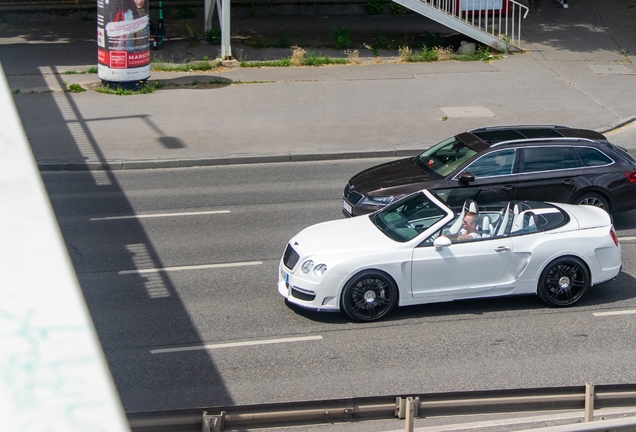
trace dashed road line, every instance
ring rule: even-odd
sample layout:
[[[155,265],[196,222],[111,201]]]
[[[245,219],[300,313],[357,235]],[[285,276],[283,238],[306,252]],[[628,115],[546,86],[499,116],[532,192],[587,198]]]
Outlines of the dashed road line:
[[[249,266],[262,265],[263,261],[251,261],[249,262],[236,262],[232,263],[210,264],[186,266],[180,266],[157,268],[138,269],[130,270],[122,270],[117,273],[121,275],[132,274],[140,274],[151,273],[166,272],[190,270],[196,270],[216,268],[238,267]]]
[[[231,212],[228,210],[218,210],[214,211],[189,212],[173,213],[165,213],[155,214],[135,215],[117,216],[105,217],[95,217],[89,219],[92,221],[100,221],[115,220],[130,219],[153,218],[163,217],[186,216],[193,216],[213,214],[227,214]]]
[[[158,354],[187,351],[200,350],[207,350],[238,347],[262,345],[295,342],[300,342],[323,339],[323,336],[307,336],[303,337],[299,337],[279,339],[260,340],[252,341],[228,343],[216,344],[209,344],[174,348],[156,349],[150,350],[150,354]]]
[[[636,240],[636,237],[634,236],[627,236],[623,237],[618,237],[618,240],[621,241],[631,241]]]
[[[596,312],[592,314],[597,317],[606,316],[621,315],[636,314],[636,309],[634,310],[613,311],[609,312]]]

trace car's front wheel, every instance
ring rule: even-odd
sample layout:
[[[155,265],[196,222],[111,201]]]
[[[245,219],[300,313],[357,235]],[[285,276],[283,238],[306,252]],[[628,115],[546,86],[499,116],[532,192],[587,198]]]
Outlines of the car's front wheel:
[[[341,302],[342,308],[348,316],[357,321],[375,321],[385,316],[394,308],[397,303],[398,291],[396,286],[392,279],[382,272],[376,271],[365,271],[358,274],[348,281],[343,291]]]
[[[592,205],[606,210],[609,214],[610,210],[610,206],[608,200],[602,195],[598,193],[592,192],[588,192],[579,196],[574,200],[574,204],[583,205]]]
[[[560,307],[572,305],[581,298],[590,285],[590,274],[585,264],[579,259],[575,257],[561,257],[551,262],[543,271],[539,280],[538,289],[538,295],[544,302],[551,306]]]

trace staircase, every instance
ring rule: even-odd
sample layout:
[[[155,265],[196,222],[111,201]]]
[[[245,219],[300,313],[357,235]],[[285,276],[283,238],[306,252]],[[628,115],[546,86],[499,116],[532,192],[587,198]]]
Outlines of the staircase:
[[[480,42],[502,52],[515,51],[521,51],[520,35],[521,31],[521,20],[526,17],[529,8],[513,0],[393,0],[394,2]]]

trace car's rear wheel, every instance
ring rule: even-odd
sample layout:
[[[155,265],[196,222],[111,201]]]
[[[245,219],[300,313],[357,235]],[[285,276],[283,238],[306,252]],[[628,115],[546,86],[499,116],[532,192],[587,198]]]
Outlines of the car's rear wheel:
[[[394,308],[397,303],[398,291],[396,286],[392,279],[385,274],[378,271],[365,271],[358,274],[348,281],[343,291],[341,302],[343,310],[348,316],[357,321],[375,321],[385,316]]]
[[[559,307],[568,306],[573,304],[581,298],[590,285],[590,274],[585,264],[579,259],[575,257],[561,257],[551,262],[543,271],[539,280],[538,289],[538,294],[541,299],[550,306]]]
[[[601,208],[605,210],[609,213],[610,212],[610,208],[608,200],[602,195],[598,193],[592,192],[588,192],[579,196],[575,199],[574,203],[580,205],[592,205]]]

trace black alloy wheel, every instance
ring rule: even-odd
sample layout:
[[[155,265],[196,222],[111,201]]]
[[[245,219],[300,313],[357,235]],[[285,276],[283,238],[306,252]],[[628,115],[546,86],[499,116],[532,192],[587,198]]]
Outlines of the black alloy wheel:
[[[579,259],[575,257],[561,257],[551,262],[543,271],[540,278],[538,286],[538,294],[543,301],[551,306],[560,307],[569,306],[573,304],[581,298],[590,285],[590,274],[585,264]]]
[[[348,281],[343,291],[341,303],[342,307],[346,314],[354,320],[366,322],[378,320],[383,317],[391,311],[397,303],[398,290],[393,281],[386,275],[377,271],[365,271],[360,273]]]
[[[610,212],[610,208],[608,200],[605,197],[598,193],[592,192],[582,194],[575,199],[574,203],[580,205],[592,205],[601,208],[605,210],[609,213]]]

